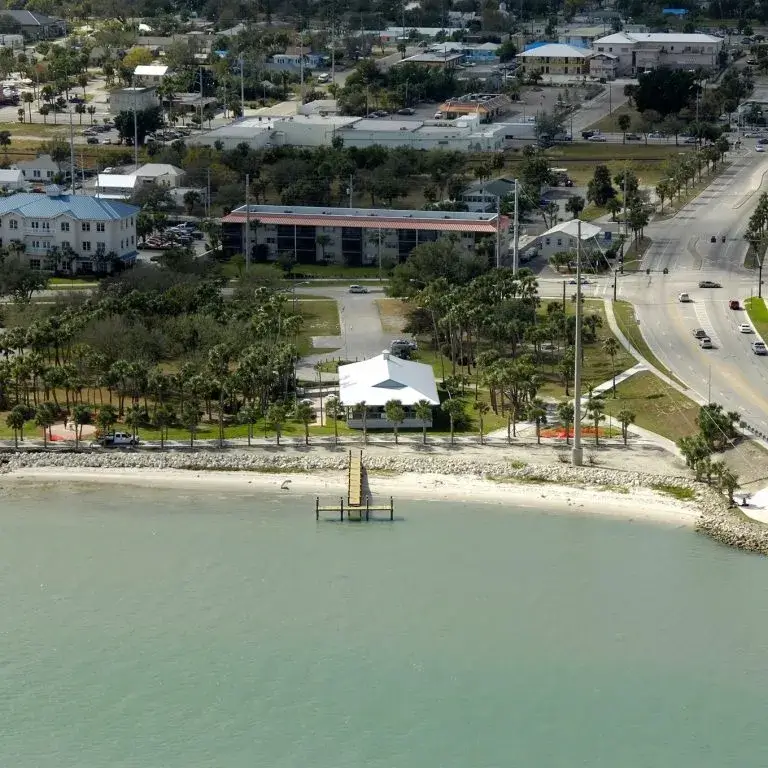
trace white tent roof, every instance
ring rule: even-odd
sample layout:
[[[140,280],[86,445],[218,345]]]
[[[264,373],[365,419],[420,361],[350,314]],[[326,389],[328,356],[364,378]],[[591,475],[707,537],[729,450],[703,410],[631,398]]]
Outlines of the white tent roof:
[[[132,189],[136,186],[137,177],[132,174],[128,175],[112,174],[98,174],[97,187],[101,189]]]
[[[550,236],[556,234],[564,234],[574,238],[578,236],[578,222],[575,218],[570,220],[560,223],[543,233],[540,237]],[[602,232],[601,228],[590,223],[581,221],[581,240],[587,240],[596,237]]]
[[[426,400],[433,405],[440,405],[432,366],[426,364],[400,359],[386,351],[380,355],[365,361],[339,366],[340,399],[342,404],[350,406],[363,402],[370,406],[384,406],[389,400],[399,400],[405,405],[414,405],[420,400]]]
[[[15,169],[0,169],[0,183],[6,184],[9,183],[20,183],[23,179],[23,174],[21,170]]]
[[[137,65],[133,73],[137,76],[158,76],[156,77],[164,76],[168,71],[169,67],[166,65]]]

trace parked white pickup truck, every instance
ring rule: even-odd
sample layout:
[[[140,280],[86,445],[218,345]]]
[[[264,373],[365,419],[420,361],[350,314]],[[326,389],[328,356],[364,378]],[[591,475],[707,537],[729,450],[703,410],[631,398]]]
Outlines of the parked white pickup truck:
[[[132,434],[123,432],[115,432],[113,433],[109,433],[102,438],[101,442],[104,447],[132,447],[138,445],[138,439],[134,438]]]

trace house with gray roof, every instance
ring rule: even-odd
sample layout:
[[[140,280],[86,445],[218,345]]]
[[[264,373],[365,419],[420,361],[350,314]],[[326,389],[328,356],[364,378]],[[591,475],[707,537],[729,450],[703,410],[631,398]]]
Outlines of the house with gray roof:
[[[53,160],[50,154],[42,154],[37,156],[34,160],[24,161],[19,161],[11,165],[12,169],[21,171],[24,179],[28,184],[36,185],[45,185],[55,183],[58,178],[67,179],[70,174],[70,168]]]
[[[62,272],[68,274],[110,272],[119,264],[132,264],[137,256],[136,219],[140,209],[125,203],[82,195],[67,195],[56,185],[49,185],[44,193],[17,193],[0,199],[0,246],[16,243],[23,244],[25,257],[32,269]]]
[[[43,14],[25,10],[1,10],[0,15],[16,22],[19,26],[22,33],[26,38],[35,40],[44,39],[51,39],[61,37],[67,34],[66,24],[64,20],[53,18]]]

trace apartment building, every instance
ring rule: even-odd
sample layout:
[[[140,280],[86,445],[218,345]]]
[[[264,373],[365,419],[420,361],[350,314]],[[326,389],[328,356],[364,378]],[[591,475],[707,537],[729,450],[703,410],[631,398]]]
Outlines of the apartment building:
[[[454,237],[458,245],[468,251],[473,251],[479,241],[508,232],[509,218],[495,213],[404,210],[251,205],[247,216],[245,206],[241,206],[222,219],[222,243],[226,256],[244,253],[246,221],[250,221],[251,230],[250,243],[251,256],[254,261],[275,261],[280,253],[291,253],[299,264],[338,263],[350,266],[373,265],[382,260],[403,262],[417,245],[435,241],[444,236]]]
[[[59,187],[49,186],[44,193],[17,193],[0,199],[0,246],[20,241],[25,247],[25,255],[33,269],[58,270],[72,274],[111,271],[115,258],[126,264],[134,263],[136,256],[136,218],[140,208],[123,203],[82,195],[66,195]]]
[[[518,58],[521,62],[522,71],[526,74],[537,72],[545,76],[550,75],[556,75],[579,76],[588,74],[589,68],[589,60],[593,52],[587,49],[559,43],[548,43],[541,45],[537,44],[519,54]]]
[[[717,70],[723,43],[722,38],[700,33],[668,33],[620,32],[594,40],[593,51],[599,54],[609,54],[616,57],[616,72],[618,76],[634,76],[648,70],[663,67],[674,69],[694,69]]]

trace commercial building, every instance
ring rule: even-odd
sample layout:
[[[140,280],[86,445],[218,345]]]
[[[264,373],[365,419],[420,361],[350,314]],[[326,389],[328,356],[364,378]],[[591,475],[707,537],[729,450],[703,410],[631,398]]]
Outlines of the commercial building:
[[[592,26],[570,26],[559,32],[558,41],[559,43],[575,47],[591,49],[593,42],[606,34],[606,28],[603,24]]]
[[[392,400],[399,400],[404,407],[405,419],[397,428],[418,428],[433,426],[431,417],[425,423],[415,417],[414,406],[422,400],[435,407],[440,405],[433,368],[427,364],[401,359],[386,351],[374,358],[338,367],[339,381],[339,398],[346,411],[346,420],[349,428],[363,428],[363,410],[358,404],[365,403],[365,429],[392,429],[394,425],[386,419],[385,404]]]
[[[512,106],[510,99],[504,94],[493,94],[473,93],[450,99],[441,104],[439,110],[444,117],[453,118],[459,116],[476,115],[485,120],[489,121],[510,111]]]
[[[155,87],[136,86],[117,89],[110,92],[109,103],[110,112],[114,115],[124,111],[143,110],[159,106],[160,101],[157,95],[157,91]]]
[[[560,43],[549,43],[541,45],[537,45],[519,54],[518,58],[521,62],[522,71],[526,74],[537,72],[543,75],[558,75],[579,76],[589,74],[589,60],[592,55],[590,50]]]
[[[477,180],[470,183],[458,198],[458,202],[465,204],[470,212],[482,212],[495,211],[499,201],[514,195],[515,185],[515,180],[506,178],[497,178],[492,180]]]
[[[250,245],[251,256],[254,261],[275,261],[280,253],[291,253],[299,264],[335,263],[351,266],[374,265],[382,261],[403,262],[417,245],[438,240],[444,236],[452,236],[460,248],[472,253],[480,241],[508,233],[509,218],[492,213],[287,206],[250,205],[247,216],[245,205],[236,209],[222,219],[222,242],[225,255],[230,256],[244,252],[246,248],[245,232],[248,221],[251,227]]]
[[[500,151],[504,147],[506,131],[501,125],[482,125],[479,114],[471,114],[453,121],[441,120],[372,119],[331,115],[309,114],[283,117],[261,116],[242,119],[204,134],[190,137],[188,143],[212,146],[220,141],[225,149],[233,149],[243,142],[256,149],[277,146],[330,146],[334,137],[338,137],[348,146],[364,148],[376,145],[392,148],[407,147],[418,149],[442,149],[458,151]]]
[[[500,46],[499,44],[490,42],[478,44],[455,42],[447,42],[432,44],[426,50],[427,53],[431,53],[441,56],[446,55],[461,54],[462,58],[462,63],[475,64],[490,64],[497,63],[499,59],[497,52]]]
[[[59,187],[53,185],[46,188],[46,194],[18,193],[0,199],[0,246],[15,242],[23,243],[25,256],[33,269],[64,269],[71,273],[109,271],[113,259],[132,264],[136,257],[136,217],[140,209],[127,204],[98,199],[92,196],[63,194]]]
[[[184,180],[185,172],[181,169],[171,164],[163,163],[150,163],[140,166],[134,173],[141,184],[155,184],[162,187],[171,188],[175,188],[181,186]]]
[[[302,65],[302,60],[305,68],[315,69],[324,66],[327,56],[316,53],[279,53],[274,55],[270,58],[272,63],[284,66],[293,69],[300,69]]]
[[[100,173],[97,175],[96,192],[96,197],[100,199],[119,200],[126,200],[130,198],[136,190],[138,181],[135,174],[125,174],[125,175],[109,173]]]
[[[396,64],[415,64],[423,67],[435,69],[446,69],[448,70],[457,68],[464,58],[463,53],[443,53],[421,52],[405,58]]]
[[[724,39],[701,33],[668,33],[620,32],[597,39],[593,44],[593,51],[597,53],[612,54],[617,57],[617,75],[622,76],[634,76],[645,71],[661,67],[676,69],[701,69],[717,70]]]
[[[618,74],[618,56],[611,53],[600,52],[593,55],[589,63],[589,67],[590,75],[598,79],[612,80],[616,78]]]

